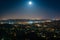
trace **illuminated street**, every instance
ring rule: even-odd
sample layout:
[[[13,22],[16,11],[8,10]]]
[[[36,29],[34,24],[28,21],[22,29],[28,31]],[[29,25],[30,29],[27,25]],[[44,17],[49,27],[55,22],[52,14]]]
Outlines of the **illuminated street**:
[[[57,20],[50,22],[39,23],[35,23],[29,22],[28,23],[24,22],[22,24],[16,23],[18,24],[10,24],[12,23],[8,24],[4,23],[5,24],[0,24],[0,33],[1,37],[0,35],[0,40],[58,40],[60,37],[60,24],[59,26],[60,21],[59,20],[55,21]],[[11,21],[10,20],[10,22],[11,22]],[[17,20],[17,22],[18,22],[18,21]]]
[[[0,0],[0,40],[60,40],[60,0]]]

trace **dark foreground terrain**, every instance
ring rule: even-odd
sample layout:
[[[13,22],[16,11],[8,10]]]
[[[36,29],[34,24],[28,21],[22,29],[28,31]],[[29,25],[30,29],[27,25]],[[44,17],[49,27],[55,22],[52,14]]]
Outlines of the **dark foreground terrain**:
[[[0,24],[0,40],[60,40],[60,20],[59,22],[55,22],[47,23],[43,23],[29,24]]]

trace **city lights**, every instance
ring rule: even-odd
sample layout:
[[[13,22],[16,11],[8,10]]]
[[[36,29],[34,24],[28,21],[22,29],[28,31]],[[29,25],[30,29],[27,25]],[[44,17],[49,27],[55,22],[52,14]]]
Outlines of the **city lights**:
[[[32,24],[34,22],[30,21],[28,23]]]

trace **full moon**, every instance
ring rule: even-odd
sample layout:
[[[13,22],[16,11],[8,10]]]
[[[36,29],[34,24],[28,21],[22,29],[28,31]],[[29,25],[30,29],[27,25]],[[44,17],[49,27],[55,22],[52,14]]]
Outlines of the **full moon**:
[[[29,1],[29,5],[32,5],[32,3],[33,2]]]

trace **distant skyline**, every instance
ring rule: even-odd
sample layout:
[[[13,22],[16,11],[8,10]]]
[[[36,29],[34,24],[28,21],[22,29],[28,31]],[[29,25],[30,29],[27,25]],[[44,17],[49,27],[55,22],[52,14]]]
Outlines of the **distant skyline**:
[[[60,0],[0,0],[0,20],[3,19],[60,19]],[[32,3],[32,5],[29,5],[29,1],[33,2]]]

